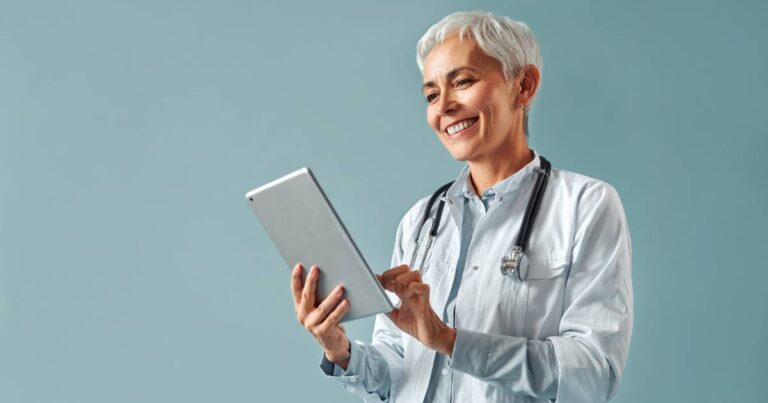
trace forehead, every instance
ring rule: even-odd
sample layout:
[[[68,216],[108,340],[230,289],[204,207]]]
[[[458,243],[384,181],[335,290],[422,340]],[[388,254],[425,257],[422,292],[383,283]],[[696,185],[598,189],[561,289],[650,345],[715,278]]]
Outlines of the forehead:
[[[474,40],[465,37],[462,41],[456,33],[446,37],[444,42],[434,47],[427,56],[424,63],[423,74],[423,78],[425,82],[434,81],[444,76],[450,71],[459,67],[469,67],[482,72],[496,72],[501,73],[501,64],[495,59],[487,55],[477,44]]]

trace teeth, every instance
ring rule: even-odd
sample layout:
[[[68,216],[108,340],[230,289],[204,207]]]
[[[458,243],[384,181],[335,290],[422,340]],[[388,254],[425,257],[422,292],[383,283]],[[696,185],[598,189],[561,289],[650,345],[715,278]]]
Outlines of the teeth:
[[[449,135],[452,135],[472,125],[476,122],[476,119],[468,119],[462,121],[447,128],[446,131]]]

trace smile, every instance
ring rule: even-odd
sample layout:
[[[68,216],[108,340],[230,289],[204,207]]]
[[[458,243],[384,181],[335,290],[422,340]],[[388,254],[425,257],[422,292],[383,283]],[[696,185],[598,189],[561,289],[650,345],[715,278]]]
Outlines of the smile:
[[[479,119],[475,117],[476,118],[469,118],[461,121],[446,128],[446,132],[449,136],[453,136],[458,134],[468,128],[474,125]]]

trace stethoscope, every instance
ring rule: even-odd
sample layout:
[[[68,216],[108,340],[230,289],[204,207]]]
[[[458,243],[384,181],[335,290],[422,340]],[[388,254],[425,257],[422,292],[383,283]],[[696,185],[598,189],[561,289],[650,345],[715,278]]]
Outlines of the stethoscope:
[[[502,275],[511,277],[516,275],[519,280],[525,280],[528,275],[528,259],[525,253],[528,245],[534,221],[539,209],[551,170],[551,164],[543,156],[539,156],[540,166],[537,170],[537,178],[523,217],[521,228],[511,252],[511,256],[504,256],[500,269]],[[413,268],[421,243],[419,237],[433,205],[437,198],[445,195],[448,189],[454,182],[452,181],[442,186],[433,193],[427,203],[415,241],[415,247],[411,258],[410,267]],[[436,237],[445,203],[445,199],[441,198],[428,236],[426,247],[419,266],[419,271],[424,275],[423,267],[430,250]]]

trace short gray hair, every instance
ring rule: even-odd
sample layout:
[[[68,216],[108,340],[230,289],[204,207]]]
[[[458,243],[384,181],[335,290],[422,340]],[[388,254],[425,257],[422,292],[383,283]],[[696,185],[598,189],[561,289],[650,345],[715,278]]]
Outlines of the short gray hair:
[[[419,40],[417,44],[417,64],[423,75],[424,60],[434,47],[444,42],[446,37],[453,33],[457,32],[461,41],[465,38],[473,39],[484,52],[501,63],[505,80],[509,80],[519,74],[523,67],[530,64],[535,65],[541,72],[543,65],[542,58],[538,42],[533,33],[526,24],[504,16],[499,16],[489,12],[480,10],[473,11],[460,11],[448,15],[430,27]],[[524,122],[526,135],[528,132],[528,110],[530,106],[526,106]]]

